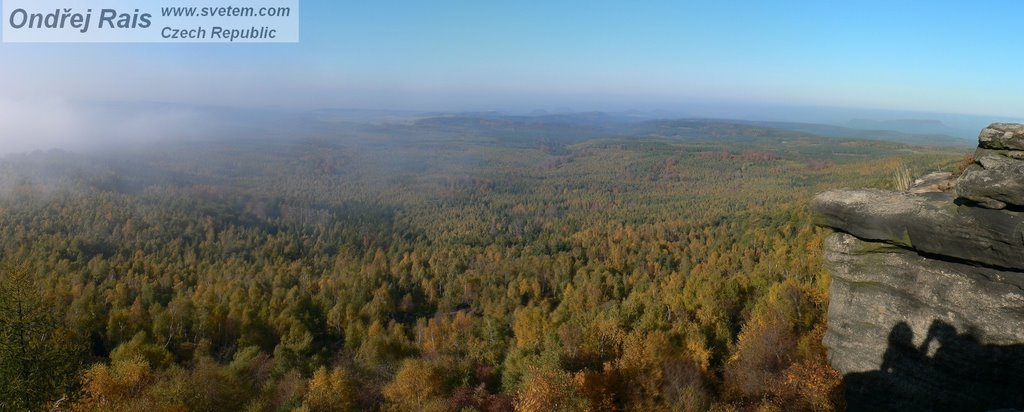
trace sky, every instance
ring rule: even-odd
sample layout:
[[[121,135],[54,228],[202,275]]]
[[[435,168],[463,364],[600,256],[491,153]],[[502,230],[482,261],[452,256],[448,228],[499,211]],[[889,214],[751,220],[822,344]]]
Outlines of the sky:
[[[1014,1],[605,1],[372,1],[300,0],[300,43],[287,44],[0,44],[0,125],[0,134],[43,128],[58,134],[82,128],[82,104],[147,102],[238,107],[341,108],[441,111],[525,110],[666,110],[728,104],[810,107],[829,107],[968,114],[995,117],[1024,117],[1023,35],[1014,18],[1024,15],[1024,2]],[[69,118],[44,122],[39,112],[65,113]],[[172,113],[166,122],[185,122],[193,113]]]

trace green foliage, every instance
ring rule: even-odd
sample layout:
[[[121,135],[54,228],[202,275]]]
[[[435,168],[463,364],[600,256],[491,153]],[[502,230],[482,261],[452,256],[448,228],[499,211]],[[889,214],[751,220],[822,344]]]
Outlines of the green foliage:
[[[173,356],[164,348],[149,341],[146,332],[140,330],[130,341],[120,345],[111,352],[110,357],[112,362],[116,363],[120,361],[125,361],[136,358],[144,360],[154,369],[163,369],[173,364],[174,360]]]
[[[0,410],[41,410],[66,401],[76,381],[76,374],[81,362],[73,338],[60,324],[51,308],[40,299],[36,287],[31,281],[29,268],[25,264],[9,267],[0,275]]]

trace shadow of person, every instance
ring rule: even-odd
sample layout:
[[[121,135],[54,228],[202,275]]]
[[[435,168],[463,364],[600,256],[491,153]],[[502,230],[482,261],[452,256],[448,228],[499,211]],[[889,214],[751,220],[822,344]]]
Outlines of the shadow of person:
[[[913,331],[905,322],[898,323],[891,330],[881,364],[878,371],[848,374],[844,377],[848,411],[985,411],[1001,409],[1024,409],[1024,345],[982,345],[969,333],[959,334],[955,327],[936,319],[931,324],[924,340],[918,348],[913,345]]]
[[[918,349],[913,346],[913,331],[905,322],[901,322],[892,328],[889,335],[887,349],[883,357],[883,361],[880,370],[890,374],[895,373],[901,369],[900,365],[910,362],[911,363],[919,362],[923,356]]]
[[[847,401],[847,407],[849,411],[885,410],[891,405],[902,405],[913,401],[908,392],[904,388],[905,382],[914,380],[912,376],[907,376],[907,372],[913,370],[924,363],[924,356],[920,350],[913,345],[913,332],[909,325],[904,322],[900,322],[892,328],[888,336],[886,349],[883,355],[879,370],[871,372],[848,374],[844,377]]]

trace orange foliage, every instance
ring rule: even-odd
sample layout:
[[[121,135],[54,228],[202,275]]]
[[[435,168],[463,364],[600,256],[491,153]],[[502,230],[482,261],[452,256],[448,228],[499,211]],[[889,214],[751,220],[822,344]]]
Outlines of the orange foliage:
[[[520,412],[575,411],[581,412],[590,410],[589,400],[584,393],[580,381],[565,371],[543,368],[545,369],[534,369],[524,382],[515,402],[515,410]]]
[[[842,377],[836,370],[825,364],[813,362],[800,362],[790,366],[772,388],[775,395],[783,405],[787,405],[787,410],[802,411],[829,412],[842,409]]]

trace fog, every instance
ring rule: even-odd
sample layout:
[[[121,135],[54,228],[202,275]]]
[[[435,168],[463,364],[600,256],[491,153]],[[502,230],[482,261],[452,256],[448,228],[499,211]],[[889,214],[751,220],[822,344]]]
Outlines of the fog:
[[[176,106],[137,104],[105,104],[85,103],[59,99],[22,99],[0,98],[0,154],[5,154],[57,148],[78,151],[89,151],[143,144],[165,139],[196,138],[211,134],[221,122],[200,110]]]
[[[140,147],[163,141],[171,141],[267,137],[276,139],[336,135],[342,131],[344,123],[394,123],[422,117],[452,115],[463,111],[366,110],[325,108],[317,110],[305,108],[270,107],[259,108],[130,101],[104,102],[51,98],[0,97],[0,155],[58,148],[78,152],[109,152],[113,149]],[[550,114],[602,111],[642,119],[710,118],[761,121],[816,123],[865,130],[889,130],[906,133],[940,134],[973,141],[982,127],[994,121],[1020,121],[1016,118],[901,111],[803,106],[689,101],[629,106],[622,102],[602,107],[599,102],[569,107],[531,107],[499,108],[495,114],[540,116]],[[920,129],[920,121],[935,121],[926,129]],[[481,106],[476,113],[490,112],[491,107]]]

